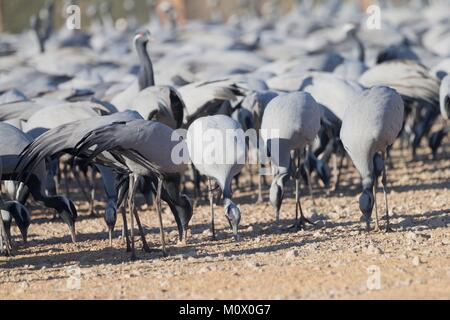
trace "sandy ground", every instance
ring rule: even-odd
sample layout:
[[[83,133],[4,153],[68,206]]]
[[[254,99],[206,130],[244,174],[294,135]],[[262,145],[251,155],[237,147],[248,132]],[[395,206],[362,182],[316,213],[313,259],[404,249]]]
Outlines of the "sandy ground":
[[[393,167],[389,173],[391,192],[389,197],[391,219],[395,232],[387,234],[380,232],[367,233],[361,220],[357,202],[360,180],[351,166],[344,171],[342,187],[338,193],[328,193],[315,185],[316,207],[313,212],[311,198],[305,194],[302,204],[307,214],[317,224],[297,233],[287,229],[293,222],[295,207],[291,189],[287,194],[282,210],[282,222],[275,225],[272,208],[266,204],[255,204],[255,195],[249,187],[235,195],[242,211],[241,233],[242,241],[236,245],[229,231],[220,205],[216,208],[218,241],[211,241],[209,234],[209,209],[206,203],[195,209],[188,247],[177,246],[175,225],[171,214],[165,209],[164,220],[169,240],[169,257],[163,258],[160,251],[149,254],[142,253],[139,241],[139,262],[130,262],[120,235],[121,219],[119,220],[113,248],[109,248],[105,224],[102,218],[87,218],[86,204],[78,202],[82,219],[78,222],[79,244],[70,244],[66,226],[37,210],[30,231],[30,243],[25,247],[21,246],[17,255],[11,258],[0,257],[0,298],[5,299],[258,299],[450,299],[450,232],[447,226],[449,221],[450,175],[450,157],[441,155],[441,160],[433,162],[427,159],[428,150],[422,150],[419,161],[406,163],[400,160],[398,151],[393,153]],[[159,250],[159,235],[156,213],[152,210],[141,210],[149,243]],[[380,214],[384,211],[383,195],[380,189],[378,196]],[[101,211],[102,203],[98,203],[97,209]]]

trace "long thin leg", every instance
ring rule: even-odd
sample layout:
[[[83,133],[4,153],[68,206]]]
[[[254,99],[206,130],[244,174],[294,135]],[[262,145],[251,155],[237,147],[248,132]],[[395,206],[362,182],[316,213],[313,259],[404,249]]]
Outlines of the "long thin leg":
[[[81,181],[78,173],[74,170],[73,174],[75,179],[75,181],[78,187],[81,191],[86,201],[90,202],[90,198],[85,189]]]
[[[61,194],[60,177],[59,173],[57,172],[56,171],[53,177],[54,182],[55,186],[55,191],[57,195]],[[55,170],[59,171],[58,169]]]
[[[196,208],[198,206],[198,202],[201,201],[202,194],[201,189],[201,179],[200,174],[196,168],[194,167],[192,167],[193,176],[194,188],[194,200],[195,206]]]
[[[332,155],[333,171],[332,169],[333,176],[335,179],[335,184],[336,186],[338,171],[338,159],[337,161],[338,156],[337,153],[333,153]],[[335,189],[335,186],[334,187]]]
[[[96,172],[94,168],[91,168],[90,172],[91,174],[90,179],[91,177],[90,183],[89,185],[91,189],[90,196],[90,211],[92,216],[95,216],[95,201],[96,183]]]
[[[89,208],[88,210],[91,217],[95,216],[94,207],[94,201],[95,199],[91,196],[89,196],[84,187],[82,181],[81,183],[80,177],[76,169],[73,170],[73,175],[76,183],[78,187],[81,191],[85,199],[89,204]]]
[[[134,207],[133,198],[134,194],[133,193],[135,182],[135,178],[134,174],[130,174],[129,181],[128,201],[128,205],[129,213],[131,221],[130,230],[131,251],[131,260],[134,261],[136,260],[135,244],[134,237],[134,222],[133,205]]]
[[[307,146],[306,153],[305,169],[306,173],[308,182],[308,187],[309,191],[312,201],[313,207],[313,209],[314,211],[316,206],[315,201],[314,194],[313,190],[312,185],[310,170],[309,156],[310,152],[310,148],[308,147]]]
[[[123,205],[121,209],[121,212],[123,221],[122,234],[123,238],[126,242],[127,250],[127,252],[131,252],[131,242],[129,236],[127,219],[126,214],[126,209],[124,205]]]
[[[376,180],[373,189],[374,199],[375,213],[375,217],[376,231],[378,231],[380,230],[379,221],[378,211],[377,200],[377,195],[378,183]]]
[[[388,203],[387,190],[387,174],[385,160],[385,155],[384,153],[382,154],[383,158],[383,172],[382,181],[384,196],[385,202],[385,206],[386,214],[385,212],[386,220],[386,232],[391,232],[393,231],[390,226],[389,213]]]
[[[341,154],[339,164],[337,168],[336,181],[335,180],[334,190],[332,191],[336,192],[338,190],[340,182],[341,175],[342,173],[343,165],[345,157],[345,154]]]
[[[314,225],[311,221],[305,218],[301,205],[300,192],[300,178],[297,173],[300,169],[301,165],[301,160],[300,155],[301,154],[296,152],[295,155],[294,164],[296,165],[297,171],[296,169],[295,180],[295,189],[296,213],[296,217],[294,226],[292,228],[297,230],[301,230],[305,228],[306,223],[308,223],[312,225]],[[299,217],[299,212],[300,214],[300,220]]]
[[[149,253],[151,252],[151,250],[146,240],[145,234],[139,216],[135,207],[134,208],[134,214],[139,231],[143,247],[144,252]]]
[[[261,203],[264,201],[262,193],[262,183],[263,185],[262,177],[263,179],[262,170],[263,166],[262,166],[260,157],[258,155],[257,160],[257,165],[258,183],[258,194],[257,203]]]
[[[165,239],[165,235],[162,217],[161,202],[161,195],[163,182],[162,178],[158,178],[157,198],[157,210],[159,219],[160,229],[160,235],[162,247],[162,249],[164,257],[168,256],[167,255]]]
[[[211,227],[212,239],[216,241],[215,225],[214,206],[214,197],[213,193],[212,182],[210,178],[208,178],[208,192],[210,205],[211,217]]]
[[[299,180],[296,176],[295,179],[295,193],[296,211],[295,221],[296,225],[298,223],[299,213]]]
[[[65,195],[70,198],[69,181],[68,166],[66,162],[64,162],[63,167],[64,186],[65,188]]]
[[[254,186],[253,173],[254,167],[250,164],[248,164],[250,179],[250,188],[253,192]]]
[[[299,213],[297,213],[299,210],[300,214],[300,219],[296,218],[296,221],[294,225],[291,229],[301,230],[305,229],[307,223],[308,224],[313,225],[315,224],[305,217],[301,206],[301,202],[300,195],[298,197],[298,201],[296,204],[296,215]]]
[[[262,189],[262,176],[261,172],[258,172],[258,194],[257,203],[261,203],[263,202]],[[258,171],[261,168],[259,164],[258,165]]]

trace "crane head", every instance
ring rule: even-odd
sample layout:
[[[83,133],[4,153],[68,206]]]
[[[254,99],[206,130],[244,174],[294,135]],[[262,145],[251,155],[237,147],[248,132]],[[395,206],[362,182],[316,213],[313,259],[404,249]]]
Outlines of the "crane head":
[[[147,29],[143,29],[138,31],[137,31],[134,37],[134,41],[135,45],[140,44],[145,45],[149,42],[153,40],[151,32]]]
[[[52,199],[55,208],[62,219],[67,225],[71,234],[72,243],[76,243],[76,235],[75,222],[78,216],[76,208],[72,201],[66,197],[62,196],[57,196]]]
[[[116,202],[112,200],[108,200],[108,201],[107,205],[105,209],[104,218],[108,228],[109,234],[110,245],[112,248],[112,238],[117,219],[117,207]]]
[[[8,203],[8,209],[12,216],[16,222],[16,224],[19,229],[23,239],[24,243],[28,243],[27,242],[28,229],[31,223],[31,215],[27,208],[19,202],[15,201],[12,201]]]
[[[227,199],[226,198],[225,205],[225,215],[228,220],[228,221],[235,237],[236,241],[239,241],[239,238],[238,231],[241,218],[241,214],[240,210],[231,200]]]
[[[368,189],[364,189],[364,190],[361,194],[359,200],[359,206],[361,211],[365,217],[369,220],[370,220],[372,213],[374,205],[374,198],[372,190]]]
[[[177,222],[179,234],[179,241],[186,243],[187,241],[187,235],[189,223],[192,217],[193,213],[193,206],[191,201],[189,197],[181,193],[180,198],[180,205],[176,205],[177,217],[175,218],[180,220]]]
[[[287,174],[282,174],[282,175],[276,178],[273,182],[271,186],[270,193],[270,202],[276,213],[276,220],[278,223],[279,219],[280,211],[282,203],[284,196],[284,184],[287,179],[289,179],[289,175]]]

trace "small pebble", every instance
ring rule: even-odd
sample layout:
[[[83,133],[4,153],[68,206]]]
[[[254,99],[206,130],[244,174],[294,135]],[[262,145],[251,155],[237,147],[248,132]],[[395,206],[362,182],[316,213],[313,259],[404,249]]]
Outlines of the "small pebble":
[[[369,245],[366,249],[366,254],[373,255],[379,255],[383,254],[383,251],[379,248],[373,245]]]
[[[295,258],[299,256],[299,254],[298,250],[291,250],[286,253],[286,257],[287,259],[291,259]]]

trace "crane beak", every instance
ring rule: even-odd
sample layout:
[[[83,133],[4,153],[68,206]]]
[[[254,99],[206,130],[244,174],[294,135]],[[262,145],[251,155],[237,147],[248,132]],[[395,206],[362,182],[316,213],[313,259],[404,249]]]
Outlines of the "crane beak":
[[[20,232],[22,236],[23,242],[26,246],[27,243],[28,231],[25,229],[20,228]]]
[[[240,242],[239,229],[238,223],[234,222],[229,219],[230,226],[232,230],[236,243],[238,243]]]
[[[188,233],[188,229],[184,227],[180,233],[179,242],[177,243],[181,246],[187,246]]]
[[[188,235],[188,230],[189,229],[185,228],[184,233],[184,238],[182,239],[182,243],[185,247],[187,245]]]
[[[27,238],[27,234],[23,234],[22,236],[24,245],[26,245],[28,242]]]
[[[364,217],[366,220],[366,230],[369,234],[371,231],[371,218],[367,216],[364,216]]]
[[[109,245],[112,249],[113,247],[113,234],[114,228],[109,227],[108,230],[109,228],[108,232],[109,238]]]
[[[76,231],[75,226],[73,226],[70,228],[71,238],[72,242],[75,243],[77,242]]]

